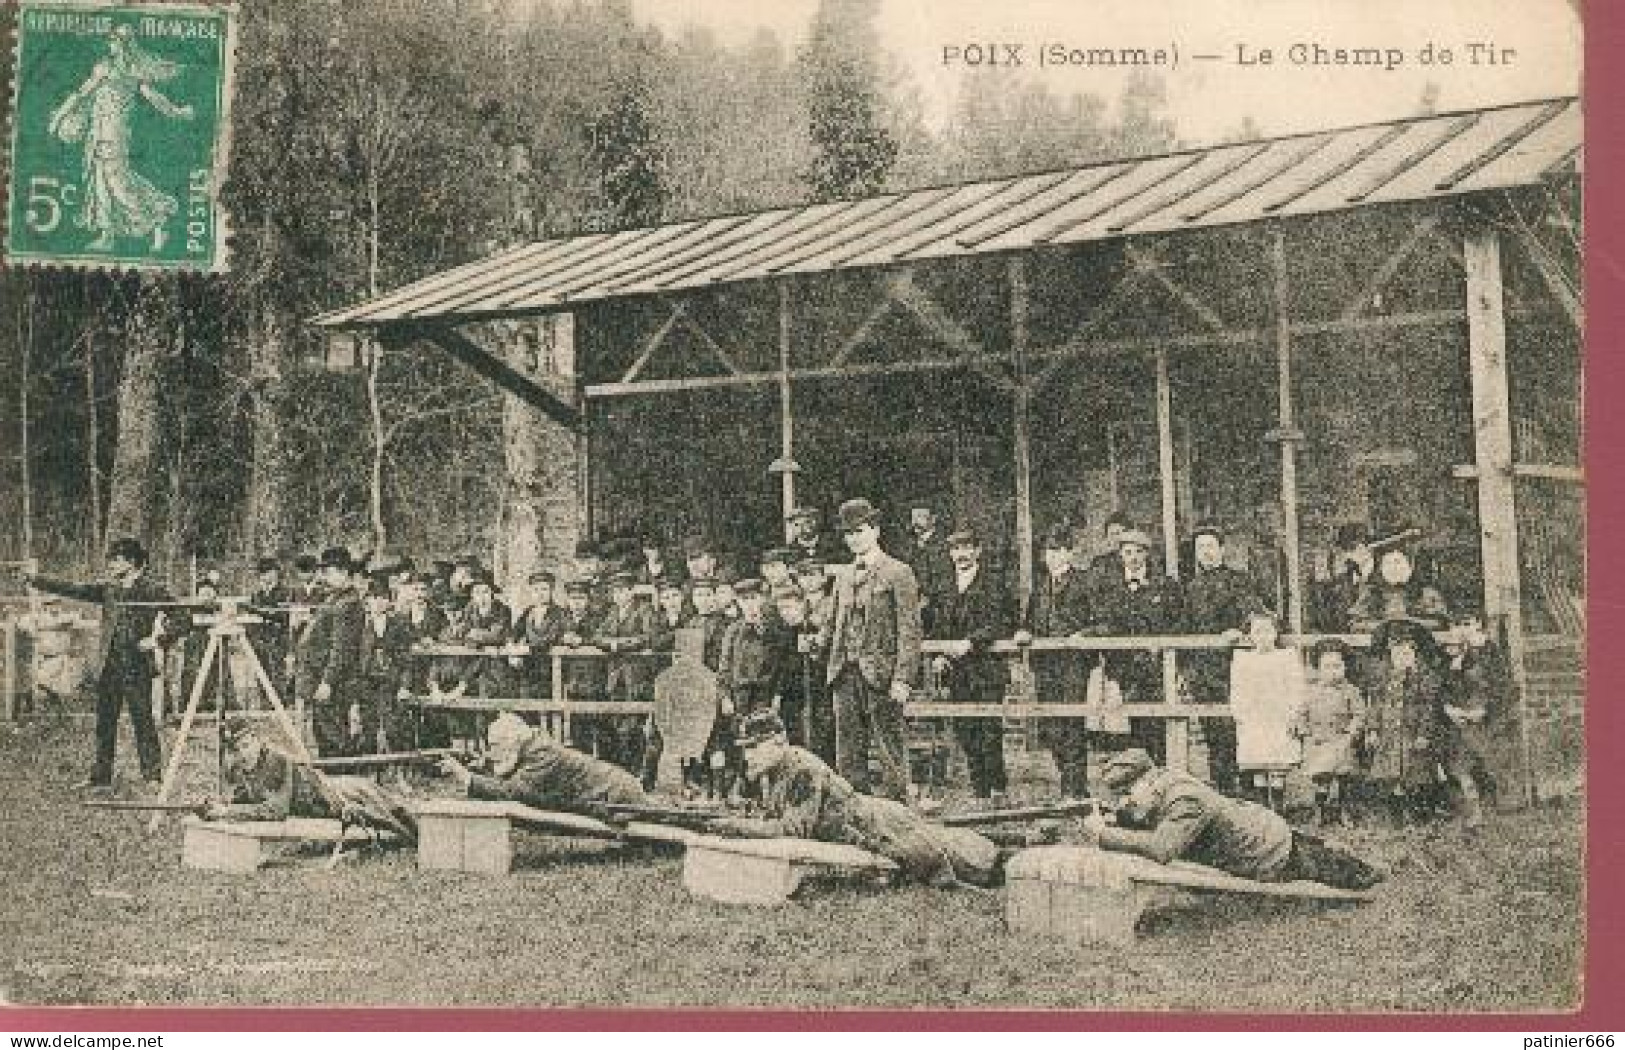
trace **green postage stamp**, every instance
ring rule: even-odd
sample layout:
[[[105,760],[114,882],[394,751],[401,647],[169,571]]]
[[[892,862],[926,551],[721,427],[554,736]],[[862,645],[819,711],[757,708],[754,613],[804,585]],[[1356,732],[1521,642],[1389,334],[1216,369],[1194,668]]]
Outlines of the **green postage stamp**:
[[[5,259],[14,264],[217,272],[225,268],[227,224],[219,194],[227,173],[236,8],[223,4],[87,2],[80,0],[22,0],[16,15]]]

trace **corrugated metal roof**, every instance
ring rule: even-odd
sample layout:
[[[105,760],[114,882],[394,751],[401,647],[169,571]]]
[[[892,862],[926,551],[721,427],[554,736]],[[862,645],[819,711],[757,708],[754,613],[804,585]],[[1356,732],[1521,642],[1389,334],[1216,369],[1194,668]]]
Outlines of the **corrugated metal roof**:
[[[324,315],[315,322],[328,327],[367,327],[414,320],[465,320],[540,312],[621,297],[675,292],[768,278],[1170,232],[1529,185],[1579,164],[1583,125],[1577,97],[1563,98],[1211,147],[1052,172],[837,202],[686,221],[658,227],[554,239],[518,247],[404,286],[366,303]]]

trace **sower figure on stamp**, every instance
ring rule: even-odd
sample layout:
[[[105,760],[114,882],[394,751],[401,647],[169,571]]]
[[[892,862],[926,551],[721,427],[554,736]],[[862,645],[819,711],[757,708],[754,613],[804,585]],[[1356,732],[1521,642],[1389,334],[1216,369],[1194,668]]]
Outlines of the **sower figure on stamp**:
[[[945,588],[938,594],[930,618],[933,638],[948,641],[951,651],[932,660],[943,680],[950,700],[986,704],[1002,702],[1010,677],[1004,658],[988,651],[993,642],[1012,633],[1015,618],[1012,600],[1001,580],[993,578],[982,562],[982,542],[973,532],[961,529],[946,539],[952,574]],[[1007,787],[1001,718],[953,718],[953,732],[967,760],[972,788],[978,799],[991,800],[996,808],[1002,803]]]
[[[25,579],[38,590],[101,605],[101,667],[96,685],[95,754],[89,778],[75,788],[107,789],[111,787],[120,709],[128,706],[143,780],[156,786],[161,773],[161,744],[152,713],[151,684],[156,671],[155,653],[186,633],[190,621],[183,608],[162,609],[146,603],[172,602],[169,592],[146,575],[147,552],[136,538],[120,538],[112,543],[107,554],[107,583],[77,583],[31,574]]]
[[[296,697],[310,709],[317,752],[323,758],[348,754],[349,706],[357,699],[357,676],[365,617],[363,606],[351,583],[352,562],[349,554],[342,546],[325,549],[318,565],[326,592],[296,649]]]
[[[180,74],[180,65],[145,52],[135,43],[133,28],[121,24],[112,30],[107,58],[97,63],[88,78],[52,113],[48,130],[65,143],[83,143],[85,186],[76,225],[97,235],[87,246],[92,252],[113,250],[116,237],[152,238],[154,251],[160,251],[167,236],[165,226],[179,209],[179,203],[134,170],[131,161],[132,122],[138,100],[144,100],[158,113],[172,120],[189,121],[194,117],[193,106],[174,103],[154,86]]]
[[[1044,575],[1036,582],[1027,628],[1016,636],[1019,644],[1030,644],[1033,637],[1064,638],[1082,633],[1091,621],[1090,605],[1091,583],[1085,570],[1075,565],[1076,538],[1072,527],[1058,524],[1047,532],[1043,545]],[[1039,740],[1050,750],[1058,769],[1061,795],[1079,799],[1089,797],[1088,768],[1090,732],[1084,718],[1045,718],[1039,722]],[[1084,703],[1092,654],[1074,651],[1049,651],[1032,654],[1034,689],[1040,702]]]
[[[920,672],[922,629],[919,590],[913,571],[879,547],[878,512],[866,498],[843,502],[839,512],[840,527],[855,561],[838,579],[835,589],[826,680],[831,688],[836,717],[838,768],[844,778],[858,791],[870,791],[868,752],[872,744],[879,757],[881,776],[878,794],[903,801],[910,795],[910,773],[904,737],[903,705],[909,699]]]

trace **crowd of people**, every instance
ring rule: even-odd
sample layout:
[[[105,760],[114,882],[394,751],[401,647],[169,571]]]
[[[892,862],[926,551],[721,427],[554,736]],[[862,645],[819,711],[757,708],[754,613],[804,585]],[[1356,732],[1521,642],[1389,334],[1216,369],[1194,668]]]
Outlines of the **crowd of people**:
[[[566,564],[539,568],[505,594],[476,556],[419,565],[403,555],[356,557],[345,548],[255,564],[247,633],[274,682],[309,712],[318,755],[333,758],[448,743],[457,700],[547,697],[557,685],[571,701],[649,701],[658,674],[684,631],[717,681],[720,701],[703,755],[680,756],[694,785],[727,798],[748,788],[737,728],[755,712],[780,716],[788,740],[824,761],[859,792],[907,802],[917,795],[904,730],[904,704],[928,684],[942,699],[998,704],[1012,688],[1011,661],[992,647],[1000,639],[1078,638],[1079,647],[1031,651],[1032,686],[1038,702],[1102,702],[1112,716],[1040,718],[1040,743],[1053,754],[1065,797],[1090,794],[1090,753],[1132,746],[1163,762],[1163,722],[1133,716],[1133,705],[1164,699],[1162,662],[1154,650],[1086,648],[1091,636],[1216,635],[1215,646],[1178,655],[1178,688],[1194,704],[1229,704],[1227,713],[1200,721],[1214,787],[1279,808],[1286,774],[1296,768],[1314,781],[1319,817],[1339,821],[1353,798],[1378,799],[1400,820],[1428,819],[1455,794],[1468,821],[1477,822],[1480,796],[1494,789],[1484,753],[1506,690],[1489,638],[1473,616],[1452,619],[1438,591],[1416,577],[1411,553],[1402,543],[1375,550],[1352,528],[1339,533],[1339,559],[1316,603],[1345,612],[1345,628],[1375,634],[1364,653],[1331,638],[1309,649],[1307,669],[1297,648],[1278,646],[1279,621],[1252,576],[1228,563],[1223,529],[1204,523],[1188,539],[1189,563],[1170,573],[1154,563],[1151,537],[1117,515],[1093,552],[1078,529],[1060,524],[1043,534],[1033,591],[1024,603],[1010,579],[989,565],[987,542],[972,529],[944,530],[929,508],[915,508],[895,555],[881,545],[880,514],[866,499],[844,502],[830,531],[815,508],[788,514],[784,541],[743,565],[726,563],[708,537],[690,535],[675,552],[653,536],[581,542]],[[146,554],[135,541],[121,541],[106,588],[35,578],[41,589],[110,603],[114,588],[154,603],[120,618],[108,652],[177,641],[190,656],[183,679],[201,672],[202,635],[154,606],[168,597],[141,574]],[[652,787],[662,743],[649,717],[593,714],[573,718],[571,746],[612,762]],[[974,793],[997,807],[1008,789],[1002,718],[952,718]],[[94,786],[110,778],[112,729],[135,674],[122,658],[106,662]],[[157,735],[131,702],[143,772],[157,776]],[[205,572],[195,601],[218,597],[221,580]]]

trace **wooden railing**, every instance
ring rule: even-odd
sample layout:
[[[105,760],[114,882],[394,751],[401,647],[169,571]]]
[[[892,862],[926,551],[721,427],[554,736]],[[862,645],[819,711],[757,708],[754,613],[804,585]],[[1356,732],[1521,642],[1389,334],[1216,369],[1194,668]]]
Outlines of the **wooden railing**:
[[[904,715],[911,719],[998,718],[1010,720],[1112,716],[1163,720],[1168,759],[1172,765],[1188,765],[1189,720],[1231,716],[1228,704],[1195,704],[1181,698],[1177,662],[1179,652],[1234,650],[1238,644],[1221,635],[1081,636],[995,641],[987,651],[1021,665],[1020,681],[1032,682],[1031,663],[1048,655],[1146,651],[1161,655],[1162,699],[1111,705],[1040,700],[1029,691],[1025,699],[1007,689],[1003,702],[991,703],[936,698],[939,690],[929,685],[916,691],[918,698],[904,705]],[[553,648],[545,654],[550,664],[550,696],[538,698],[437,698],[415,693],[414,700],[424,709],[466,712],[511,711],[542,715],[558,733],[568,736],[572,717],[592,715],[650,715],[654,707],[650,701],[585,700],[568,697],[564,685],[565,660],[617,658],[671,660],[674,653],[645,650],[610,653],[599,647]],[[407,655],[421,659],[445,658],[530,659],[533,655],[527,646],[478,647],[436,644],[416,646]],[[1358,649],[1370,644],[1369,634],[1287,636],[1281,643],[1306,648],[1324,638],[1337,638]],[[950,654],[952,642],[928,640],[921,646],[925,658]]]

